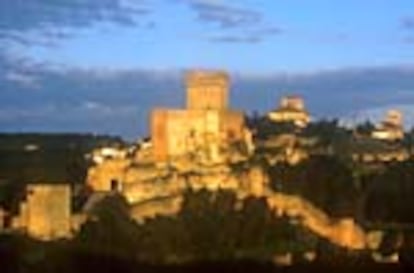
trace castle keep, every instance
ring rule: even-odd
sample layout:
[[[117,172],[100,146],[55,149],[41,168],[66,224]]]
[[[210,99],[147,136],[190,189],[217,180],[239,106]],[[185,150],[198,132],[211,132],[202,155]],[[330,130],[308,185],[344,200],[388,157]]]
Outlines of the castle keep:
[[[225,72],[219,71],[191,71],[186,74],[185,80],[187,88],[187,109],[200,110],[212,109],[213,110],[225,110],[228,106],[228,100],[229,76]]]
[[[242,140],[245,134],[244,117],[242,112],[228,109],[229,76],[224,72],[208,71],[192,71],[187,73],[185,78],[187,91],[187,109],[163,109],[159,108],[154,110],[151,115],[151,130],[152,142],[154,149],[154,158],[157,162],[172,160],[180,156],[187,154],[197,154],[209,161],[220,161],[220,156],[226,145]]]

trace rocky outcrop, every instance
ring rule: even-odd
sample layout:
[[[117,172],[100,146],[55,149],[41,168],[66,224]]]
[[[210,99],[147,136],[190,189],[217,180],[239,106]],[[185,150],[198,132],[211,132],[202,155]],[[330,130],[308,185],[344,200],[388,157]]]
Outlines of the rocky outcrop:
[[[175,195],[177,196],[172,196],[157,198],[144,202],[132,205],[130,212],[132,216],[136,221],[141,223],[145,221],[146,219],[151,218],[155,218],[156,216],[169,215],[174,215],[178,213],[181,208],[183,197],[182,195]]]
[[[297,220],[297,223],[303,226],[319,236],[328,240],[332,243],[345,248],[353,250],[361,250],[367,248],[367,242],[369,234],[364,231],[352,218],[334,219],[331,218],[321,210],[317,208],[307,201],[297,196],[278,193],[272,193],[268,191],[256,196],[261,197],[265,197],[270,208],[279,216],[284,215]],[[179,211],[182,200],[182,195],[176,195],[167,197],[157,198],[138,204],[134,204],[131,210],[132,217],[142,223],[146,218],[150,218],[161,215],[174,215]],[[247,191],[239,191],[238,195],[240,199],[250,196]]]
[[[118,190],[124,195],[131,206],[131,216],[139,222],[161,215],[175,215],[180,209],[184,193],[189,190],[196,190],[206,189],[213,192],[222,189],[234,191],[240,200],[252,196],[266,199],[268,205],[276,215],[289,217],[319,236],[325,238],[331,242],[342,247],[355,250],[371,248],[368,243],[371,234],[364,231],[352,218],[334,219],[318,208],[300,196],[290,195],[274,191],[268,187],[268,177],[259,165],[250,165],[246,161],[241,163],[242,167],[237,170],[232,169],[229,164],[203,164],[186,157],[177,158],[174,162],[159,164],[148,162],[144,164],[134,161],[134,157],[130,159],[118,159],[106,162],[91,169],[88,176],[88,183],[100,189],[109,189],[108,182],[117,178],[122,185]]]
[[[285,215],[297,219],[299,223],[321,237],[325,238],[335,244],[346,248],[358,250],[366,248],[367,244],[367,235],[362,228],[358,226],[352,218],[334,219],[330,218],[327,214],[299,196],[277,193],[273,193],[267,192],[266,196],[268,205],[279,215]]]

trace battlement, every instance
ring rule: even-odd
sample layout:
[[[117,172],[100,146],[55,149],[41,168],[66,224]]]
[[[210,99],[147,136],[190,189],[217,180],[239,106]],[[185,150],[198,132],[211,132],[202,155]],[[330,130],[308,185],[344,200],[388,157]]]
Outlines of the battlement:
[[[219,85],[228,88],[230,80],[229,81],[229,76],[225,71],[213,70],[192,70],[187,72],[185,76],[185,80],[187,87],[211,85]]]
[[[229,75],[222,71],[214,71],[194,70],[187,72],[185,78],[187,89],[187,109],[216,110],[222,110],[228,107]]]

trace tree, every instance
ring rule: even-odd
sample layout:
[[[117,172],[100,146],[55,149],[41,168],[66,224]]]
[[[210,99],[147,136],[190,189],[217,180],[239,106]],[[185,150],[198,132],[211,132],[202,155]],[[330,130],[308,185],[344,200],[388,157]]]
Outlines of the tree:
[[[186,193],[182,209],[176,217],[158,217],[139,227],[146,236],[141,238],[140,245],[142,249],[139,253],[147,253],[145,259],[157,262],[210,261],[223,261],[228,260],[251,259],[262,261],[271,259],[277,253],[293,252],[298,253],[315,246],[315,242],[299,228],[292,225],[286,218],[279,218],[269,209],[265,200],[252,197],[239,202],[234,193],[227,191],[210,192],[205,190],[197,192],[190,191]]]
[[[138,225],[129,217],[129,208],[127,203],[123,196],[115,195],[106,197],[97,204],[96,204],[89,216],[89,220],[82,226],[80,231],[75,239],[76,243],[94,253],[98,253],[122,257],[135,257],[139,248],[139,241],[140,235]]]
[[[347,216],[355,214],[355,206],[357,195],[357,190],[355,187],[351,171],[345,163],[335,156],[328,156],[323,155],[319,156],[313,156],[295,166],[291,166],[286,164],[279,164],[269,169],[269,173],[271,181],[271,185],[275,190],[284,191],[288,193],[300,195],[325,211],[335,216]]]
[[[355,129],[356,133],[358,133],[360,135],[366,136],[370,136],[372,132],[375,128],[375,126],[371,121],[367,120],[365,122],[357,125]]]
[[[301,134],[303,137],[310,138],[316,138],[317,140],[316,150],[322,151],[326,154],[334,154],[344,159],[350,159],[349,150],[352,139],[352,135],[350,131],[343,127],[339,126],[337,118],[332,120],[322,120],[315,122],[311,123],[305,128]]]
[[[414,223],[414,217],[412,213],[414,209],[414,201],[412,197],[414,194],[414,161],[412,160],[401,162],[395,162],[388,166],[383,172],[372,175],[366,178],[365,185],[366,183],[365,214],[367,220],[381,222],[393,222]]]

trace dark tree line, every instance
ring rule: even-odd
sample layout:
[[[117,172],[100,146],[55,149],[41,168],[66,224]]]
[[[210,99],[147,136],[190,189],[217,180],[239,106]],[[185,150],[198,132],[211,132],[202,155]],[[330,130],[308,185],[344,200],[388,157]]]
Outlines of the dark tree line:
[[[218,261],[225,260],[250,259],[261,261],[269,260],[277,253],[293,252],[299,255],[305,251],[316,248],[317,239],[306,231],[289,223],[288,219],[278,218],[269,209],[264,200],[252,198],[243,201],[241,208],[237,209],[237,201],[234,193],[223,191],[212,193],[207,191],[187,192],[182,209],[176,216],[158,217],[138,226],[129,219],[125,205],[121,199],[112,199],[104,201],[96,210],[97,220],[88,222],[82,229],[78,237],[79,244],[94,251],[117,256],[136,258],[142,261],[148,261],[157,263],[170,262]]]
[[[0,206],[9,209],[14,210],[19,200],[25,185],[29,183],[69,183],[72,185],[84,183],[89,165],[85,155],[90,152],[96,147],[103,145],[122,145],[122,140],[107,136],[80,135],[78,134],[0,134]],[[31,150],[25,149],[27,145],[34,145],[35,149]]]
[[[308,200],[331,215],[336,217],[351,216],[355,214],[356,205],[359,194],[354,182],[351,170],[345,163],[338,158],[333,156],[314,156],[309,159],[301,162],[295,166],[291,166],[283,163],[270,167],[268,171],[270,176],[271,185],[275,190],[298,195]]]
[[[362,221],[381,223],[414,224],[414,176],[414,160],[390,163],[379,171],[358,175],[352,170],[351,166],[336,156],[314,156],[294,166],[282,163],[269,167],[268,171],[271,179],[271,185],[275,190],[302,196],[331,215],[339,217],[350,216]]]
[[[400,223],[410,223],[414,224],[414,197],[414,161],[412,160],[401,162],[396,162],[389,165],[383,172],[372,174],[363,178],[364,184],[364,202],[366,209],[366,218],[373,222]]]

